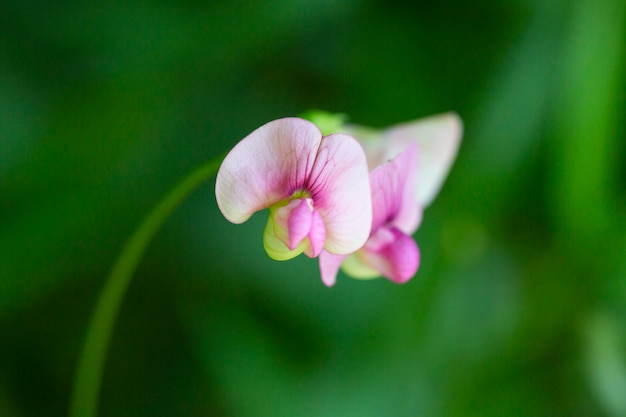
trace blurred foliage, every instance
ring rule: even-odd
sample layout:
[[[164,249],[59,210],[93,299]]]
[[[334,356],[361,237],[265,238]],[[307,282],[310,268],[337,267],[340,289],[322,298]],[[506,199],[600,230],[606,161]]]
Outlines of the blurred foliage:
[[[402,287],[383,280],[359,282],[340,275],[337,286],[329,290],[321,284],[315,261],[303,258],[281,264],[266,257],[261,243],[264,213],[242,226],[229,225],[216,208],[212,182],[201,188],[178,210],[153,242],[131,285],[117,323],[105,372],[100,416],[460,416],[626,416],[626,141],[626,53],[626,6],[623,0],[554,0],[409,2],[400,0],[151,2],[132,0],[102,4],[77,0],[55,3],[2,1],[0,12],[0,416],[66,416],[77,360],[96,297],[123,243],[142,218],[179,179],[205,161],[220,154],[264,122],[315,108],[348,114],[356,123],[378,127],[455,109],[465,121],[465,135],[457,163],[416,235],[423,256],[419,275]]]

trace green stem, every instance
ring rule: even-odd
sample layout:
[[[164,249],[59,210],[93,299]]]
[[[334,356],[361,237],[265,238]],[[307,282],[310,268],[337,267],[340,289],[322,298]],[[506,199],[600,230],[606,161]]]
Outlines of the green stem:
[[[96,414],[105,359],[115,320],[130,280],[147,246],[162,225],[179,205],[186,199],[191,192],[215,174],[223,158],[217,158],[193,172],[182,181],[146,216],[125,245],[110,273],[98,301],[89,327],[74,383],[70,409],[70,417],[94,417]]]

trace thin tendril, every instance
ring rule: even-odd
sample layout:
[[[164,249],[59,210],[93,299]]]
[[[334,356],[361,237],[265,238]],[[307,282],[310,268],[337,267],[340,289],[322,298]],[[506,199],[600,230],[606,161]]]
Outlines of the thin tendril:
[[[168,194],[159,203],[144,219],[127,242],[113,267],[97,302],[89,327],[75,377],[70,408],[70,417],[96,417],[98,403],[104,365],[114,323],[122,301],[134,272],[147,246],[160,228],[179,205],[197,188],[216,173],[223,158],[216,158],[194,171],[184,179]]]

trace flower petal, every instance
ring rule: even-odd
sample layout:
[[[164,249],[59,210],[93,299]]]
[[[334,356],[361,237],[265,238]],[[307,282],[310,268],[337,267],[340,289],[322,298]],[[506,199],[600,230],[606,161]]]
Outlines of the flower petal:
[[[370,182],[372,194],[373,216],[372,231],[376,231],[380,227],[387,224],[394,225],[407,234],[412,234],[417,228],[421,219],[422,211],[415,194],[415,184],[417,179],[418,163],[417,165],[418,153],[417,145],[414,141],[409,143],[406,149],[391,161],[380,166],[370,173]]]
[[[287,247],[282,238],[277,235],[276,231],[277,227],[275,223],[272,215],[269,215],[267,221],[263,237],[264,248],[269,257],[275,260],[282,261],[291,259],[301,254],[308,244],[308,240],[304,240],[296,247],[292,250]]]
[[[312,210],[309,206],[308,202],[304,199],[297,199],[291,201],[288,205],[278,210],[288,210],[288,234],[289,236],[288,247],[293,250],[301,241],[307,237],[311,229],[312,217]]]
[[[462,133],[462,122],[456,113],[448,113],[442,115],[434,116],[391,128],[384,133],[384,140],[389,143],[394,152],[402,151],[408,140],[417,140],[419,148],[419,174],[417,178],[416,187],[418,199],[424,208],[428,206],[439,192],[454,160],[458,150]]]
[[[337,274],[343,262],[347,255],[336,255],[326,251],[322,251],[319,256],[319,263],[321,278],[324,284],[329,287],[333,286],[335,283]]]
[[[306,255],[312,258],[318,256],[322,251],[324,246],[326,235],[326,230],[323,219],[317,210],[314,210],[312,214],[310,231],[308,235],[309,245],[305,250]]]
[[[231,150],[222,163],[216,178],[216,197],[218,205],[224,216],[233,223],[243,223],[255,212],[268,207],[290,196],[303,187],[312,170],[320,145],[322,136],[318,128],[310,122],[300,118],[285,118],[272,121],[258,128],[242,140]]]
[[[355,125],[346,125],[344,131],[353,136],[360,142],[366,153],[370,170],[394,158],[404,150],[410,141],[417,140],[419,149],[419,172],[416,184],[416,189],[418,200],[423,207],[427,207],[438,193],[456,156],[463,130],[462,122],[457,114],[452,112],[420,119],[389,128],[381,132],[368,128]]]
[[[417,245],[412,237],[405,234],[396,228],[381,228],[377,233],[385,233],[384,239],[386,244],[370,248],[370,242],[360,251],[356,254],[364,264],[377,271],[383,276],[396,283],[404,283],[413,277],[417,271],[419,264],[420,257]],[[390,240],[388,235],[390,231],[393,239]]]
[[[323,138],[309,179],[305,187],[310,194],[315,208],[319,213],[324,221],[326,229],[326,240],[323,248],[331,253],[342,254],[354,252],[364,244],[370,233],[372,213],[368,168],[364,152],[356,140],[349,136],[341,134],[333,134]]]

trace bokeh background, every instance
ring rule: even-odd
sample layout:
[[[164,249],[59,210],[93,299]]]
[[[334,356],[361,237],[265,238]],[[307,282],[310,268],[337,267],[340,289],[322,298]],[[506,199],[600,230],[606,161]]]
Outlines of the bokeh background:
[[[408,1],[398,0],[275,0],[58,2],[0,2],[0,416],[66,416],[77,361],[96,298],[119,251],[142,217],[188,172],[224,152],[252,130],[270,120],[315,109],[346,113],[354,123],[380,127],[454,109],[464,118],[465,134],[457,161],[437,200],[427,210],[416,238],[423,256],[418,276],[401,287],[381,279],[362,283],[342,275],[332,290],[322,285],[315,261],[304,257],[285,263],[270,261],[261,246],[265,212],[238,226],[227,223],[216,207],[213,181],[201,187],[174,214],[149,247],[124,300],[108,356],[99,411],[101,416],[378,416],[626,416],[626,70],[626,8],[623,0]]]

